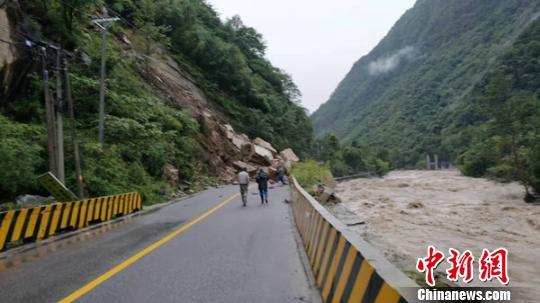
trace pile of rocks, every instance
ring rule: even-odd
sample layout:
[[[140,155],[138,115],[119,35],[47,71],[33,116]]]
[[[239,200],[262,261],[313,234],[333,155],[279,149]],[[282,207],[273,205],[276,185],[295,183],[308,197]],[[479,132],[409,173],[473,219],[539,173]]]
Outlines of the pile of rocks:
[[[235,147],[237,149],[238,159],[232,163],[233,167],[238,171],[244,169],[251,175],[255,175],[258,169],[264,169],[269,175],[271,179],[276,180],[276,171],[281,166],[288,172],[293,164],[300,161],[299,157],[294,152],[291,148],[289,148],[279,152],[268,142],[260,138],[250,139],[247,135],[236,133],[231,125],[227,124],[222,126],[227,138]]]
[[[315,194],[315,198],[323,205],[332,204],[336,204],[341,203],[341,199],[337,196],[336,191],[337,183],[331,174],[330,176],[323,176],[321,179],[319,184],[315,186],[314,190]]]
[[[315,198],[322,204],[329,204],[331,203],[336,204],[341,203],[341,199],[337,196],[335,188],[322,184],[320,184],[316,186],[315,191]]]

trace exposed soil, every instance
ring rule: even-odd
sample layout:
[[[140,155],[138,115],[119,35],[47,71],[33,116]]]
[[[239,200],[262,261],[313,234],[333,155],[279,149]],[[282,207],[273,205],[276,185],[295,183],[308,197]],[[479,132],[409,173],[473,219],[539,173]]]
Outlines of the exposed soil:
[[[390,261],[404,271],[415,271],[416,260],[420,257],[425,257],[427,245],[433,245],[448,255],[448,248],[455,248],[461,251],[468,249],[472,251],[475,257],[474,270],[475,280],[468,285],[486,286],[478,278],[478,260],[484,247],[491,250],[501,247],[507,248],[509,252],[509,266],[510,286],[525,287],[522,302],[537,302],[536,298],[540,297],[540,217],[540,205],[526,204],[523,200],[523,189],[519,184],[513,183],[504,184],[484,179],[464,177],[458,171],[446,170],[444,171],[396,171],[381,179],[359,179],[343,182],[338,185],[337,193],[343,201],[343,206],[333,207],[334,213],[345,221],[353,221],[345,209],[352,211],[358,216],[356,220],[366,224],[358,224],[350,228],[358,231],[367,241],[383,252]],[[446,261],[437,270],[444,282]]]

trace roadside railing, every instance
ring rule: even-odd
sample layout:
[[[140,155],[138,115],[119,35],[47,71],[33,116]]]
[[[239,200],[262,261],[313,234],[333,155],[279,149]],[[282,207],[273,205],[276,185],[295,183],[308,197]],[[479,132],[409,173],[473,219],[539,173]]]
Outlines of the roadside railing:
[[[416,298],[412,296],[410,290],[418,286],[397,268],[391,264],[377,251],[332,215],[299,185],[296,179],[292,178],[291,188],[293,216],[300,234],[318,287],[324,302],[369,302],[386,303],[413,302]]]
[[[372,176],[369,172],[361,172],[363,173],[359,173],[351,175],[343,176],[339,177],[335,177],[334,179],[336,182],[340,182],[354,179],[361,178],[368,178]]]
[[[132,213],[141,209],[141,201],[139,192],[130,193],[87,199],[78,201],[45,205],[9,211],[0,213],[0,251],[21,244],[41,240],[65,231],[80,229],[96,223],[103,222],[125,215]]]

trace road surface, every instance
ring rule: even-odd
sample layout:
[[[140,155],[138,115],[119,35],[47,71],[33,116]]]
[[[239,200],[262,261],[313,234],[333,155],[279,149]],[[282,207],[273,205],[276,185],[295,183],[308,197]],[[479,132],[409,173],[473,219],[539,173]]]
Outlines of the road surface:
[[[289,207],[283,200],[289,196],[288,188],[278,186],[270,190],[270,204],[262,206],[254,192],[254,187],[250,188],[248,207],[242,208],[237,186],[225,186],[220,188],[210,189],[190,198],[120,222],[108,224],[93,230],[14,255],[0,261],[0,302],[54,302],[58,301],[97,302],[267,302],[275,303],[290,302],[319,302],[319,297],[309,281],[297,244],[296,231],[289,214]]]

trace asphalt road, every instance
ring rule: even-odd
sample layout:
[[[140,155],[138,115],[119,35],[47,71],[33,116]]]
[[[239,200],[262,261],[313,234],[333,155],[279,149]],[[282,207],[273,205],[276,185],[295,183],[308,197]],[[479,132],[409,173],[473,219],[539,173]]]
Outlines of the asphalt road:
[[[254,188],[250,189],[248,207],[242,207],[239,196],[233,196],[238,190],[237,186],[226,186],[221,188],[207,190],[196,196],[117,223],[105,225],[99,228],[0,260],[0,302],[54,302],[67,298],[82,302],[265,302],[273,303],[294,302],[320,302],[317,293],[311,286],[297,246],[295,228],[290,217],[289,207],[283,200],[289,196],[288,188],[278,186],[270,190],[270,204],[262,206]]]

